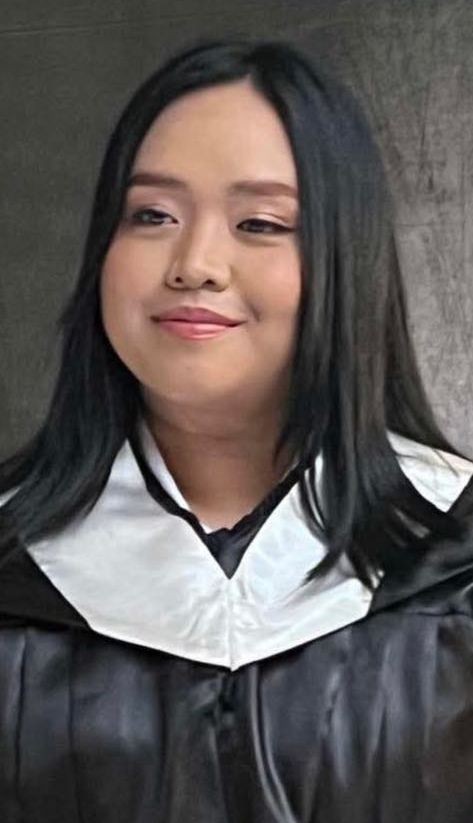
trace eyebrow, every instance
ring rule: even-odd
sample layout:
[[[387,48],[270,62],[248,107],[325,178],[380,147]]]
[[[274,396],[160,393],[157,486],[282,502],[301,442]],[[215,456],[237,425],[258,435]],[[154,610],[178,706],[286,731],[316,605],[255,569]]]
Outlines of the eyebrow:
[[[280,181],[264,179],[258,180],[247,179],[233,182],[227,188],[228,195],[238,195],[243,194],[259,196],[262,195],[276,196],[280,195],[289,196],[297,200],[297,192],[296,188],[289,184]],[[144,171],[133,174],[128,181],[127,188],[134,186],[158,186],[168,188],[175,191],[188,192],[190,187],[181,179],[165,174],[146,172]]]

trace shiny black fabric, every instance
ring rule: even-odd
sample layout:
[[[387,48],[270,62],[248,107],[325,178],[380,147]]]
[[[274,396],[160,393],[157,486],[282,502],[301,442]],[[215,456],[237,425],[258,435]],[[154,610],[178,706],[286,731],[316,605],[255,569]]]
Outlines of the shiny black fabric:
[[[368,615],[356,623],[281,654],[244,666],[235,672],[104,637],[92,631],[24,553],[0,568],[0,823],[304,823],[469,823],[473,822],[473,488],[472,481],[457,505],[457,511],[468,516],[469,530],[463,541],[432,541],[427,559],[399,578],[394,574],[383,580]]]

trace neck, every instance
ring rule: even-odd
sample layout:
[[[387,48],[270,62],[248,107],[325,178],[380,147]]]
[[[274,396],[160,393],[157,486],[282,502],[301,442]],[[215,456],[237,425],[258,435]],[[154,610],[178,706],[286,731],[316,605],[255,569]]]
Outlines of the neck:
[[[177,420],[148,409],[145,416],[147,424],[168,468],[181,492],[193,512],[210,526],[215,528],[230,527],[255,508],[284,476],[292,462],[289,448],[284,449],[275,464],[273,460],[273,454],[281,423],[278,417],[265,415],[246,423],[236,417],[232,420],[229,415],[219,422],[207,414],[201,419],[188,413]]]

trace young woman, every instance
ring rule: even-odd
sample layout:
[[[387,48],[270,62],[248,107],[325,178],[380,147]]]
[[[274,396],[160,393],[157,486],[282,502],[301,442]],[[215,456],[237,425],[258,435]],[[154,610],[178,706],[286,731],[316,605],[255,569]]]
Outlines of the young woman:
[[[79,279],[62,317],[62,360],[48,414],[32,441],[0,466],[0,817],[3,823],[258,823],[465,823],[473,818],[473,461],[455,451],[439,430],[423,389],[410,336],[382,163],[364,118],[349,93],[287,42],[200,41],[167,61],[134,95],[113,132],[100,175]]]

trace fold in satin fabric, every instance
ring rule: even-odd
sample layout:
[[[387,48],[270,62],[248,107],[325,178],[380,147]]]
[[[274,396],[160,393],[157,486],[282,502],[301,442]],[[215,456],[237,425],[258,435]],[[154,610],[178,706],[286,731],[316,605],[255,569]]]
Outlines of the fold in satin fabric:
[[[26,547],[35,563],[94,630],[103,635],[234,670],[246,664],[290,649],[362,619],[369,611],[373,594],[362,584],[345,556],[327,578],[301,586],[307,573],[325,554],[325,546],[312,534],[303,517],[295,485],[278,503],[249,544],[233,575],[229,579],[197,533],[185,519],[169,513],[150,496],[128,440],[115,459],[107,485],[91,513],[67,526],[60,534]],[[440,508],[447,509],[473,475],[473,463],[438,452],[392,433],[390,438],[398,454],[401,468],[424,495]],[[146,426],[141,431],[146,456],[164,487],[188,508],[170,475]],[[323,462],[321,454],[316,461],[316,476],[319,489]]]

